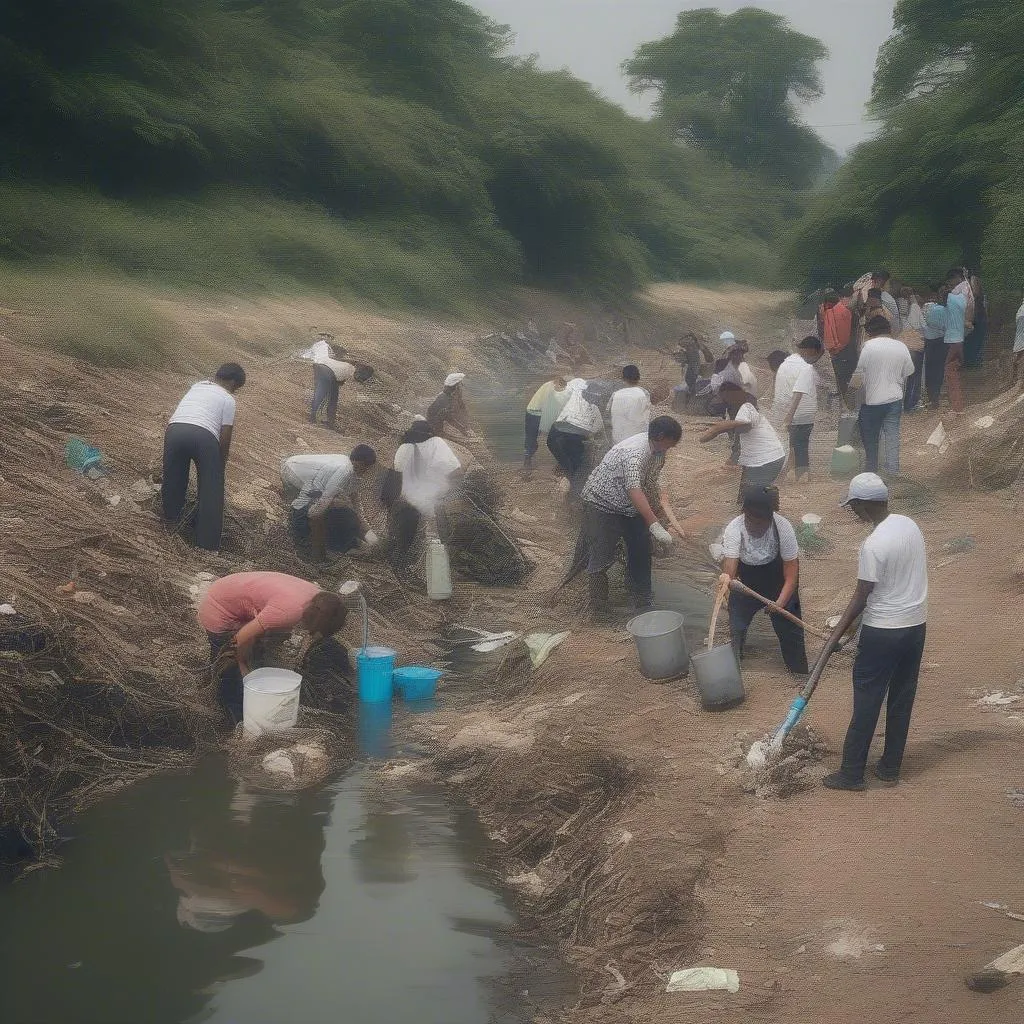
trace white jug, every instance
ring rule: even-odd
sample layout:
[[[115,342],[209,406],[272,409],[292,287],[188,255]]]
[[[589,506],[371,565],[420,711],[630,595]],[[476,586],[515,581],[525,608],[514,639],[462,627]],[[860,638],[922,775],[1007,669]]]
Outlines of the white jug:
[[[446,600],[452,596],[452,587],[449,558],[445,545],[438,539],[434,538],[429,541],[426,554],[426,570],[427,596],[434,600]]]

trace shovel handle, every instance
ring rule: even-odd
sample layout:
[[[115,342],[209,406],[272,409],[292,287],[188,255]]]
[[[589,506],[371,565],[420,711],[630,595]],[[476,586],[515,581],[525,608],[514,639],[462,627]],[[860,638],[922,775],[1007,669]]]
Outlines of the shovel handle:
[[[829,639],[829,635],[809,625],[792,613],[780,607],[775,613],[802,627],[807,632],[822,639]],[[772,605],[774,602],[749,588],[738,579],[733,579],[730,583],[730,589],[755,599],[766,605]]]

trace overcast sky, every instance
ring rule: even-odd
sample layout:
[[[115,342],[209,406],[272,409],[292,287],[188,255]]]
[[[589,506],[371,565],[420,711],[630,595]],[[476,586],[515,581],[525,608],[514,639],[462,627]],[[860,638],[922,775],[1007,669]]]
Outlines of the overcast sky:
[[[641,115],[648,113],[653,95],[631,96],[619,68],[640,43],[669,34],[680,10],[716,6],[727,14],[745,6],[759,6],[787,17],[796,29],[823,40],[832,55],[823,68],[825,95],[821,101],[805,110],[806,119],[831,146],[843,152],[870,134],[873,127],[863,120],[863,106],[868,98],[878,46],[890,35],[894,0],[763,0],[750,2],[688,3],[684,0],[467,0],[494,20],[509,26],[515,34],[515,52],[536,55],[544,68],[566,68],[593,85],[608,98]]]

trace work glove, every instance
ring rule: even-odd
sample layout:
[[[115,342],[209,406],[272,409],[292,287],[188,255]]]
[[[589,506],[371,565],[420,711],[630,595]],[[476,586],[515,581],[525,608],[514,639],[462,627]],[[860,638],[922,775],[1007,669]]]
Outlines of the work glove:
[[[653,522],[648,529],[653,540],[666,547],[670,547],[673,543],[672,535],[662,526],[660,522]]]
[[[379,542],[380,537],[372,530],[368,530],[363,538],[364,545],[368,548],[374,548]]]

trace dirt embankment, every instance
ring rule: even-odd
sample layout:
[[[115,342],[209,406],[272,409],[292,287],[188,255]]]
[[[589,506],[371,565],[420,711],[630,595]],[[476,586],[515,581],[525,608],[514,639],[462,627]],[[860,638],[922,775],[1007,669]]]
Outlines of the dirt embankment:
[[[786,800],[754,792],[742,764],[745,744],[779,722],[793,694],[770,634],[757,644],[743,670],[749,699],[735,711],[709,716],[687,683],[660,685],[642,679],[625,632],[586,625],[575,589],[550,607],[544,601],[570,543],[547,459],[529,482],[507,469],[505,520],[539,565],[521,590],[459,585],[452,603],[440,610],[371,563],[342,563],[319,577],[326,587],[354,574],[370,582],[376,636],[430,659],[445,621],[521,632],[571,630],[570,638],[536,671],[520,647],[500,652],[473,710],[442,712],[424,724],[437,753],[430,769],[477,806],[494,839],[494,862],[522,895],[523,906],[580,970],[579,1003],[563,1012],[570,1021],[863,1021],[1018,1021],[1024,1005],[1020,986],[983,996],[968,992],[960,977],[1024,939],[1021,922],[985,902],[1024,912],[1019,657],[1012,562],[1015,508],[1004,496],[946,490],[940,458],[923,445],[935,422],[907,419],[904,460],[910,478],[933,483],[903,487],[897,508],[917,517],[928,537],[932,572],[929,644],[904,779],[899,788],[835,795],[816,786],[842,741],[850,702],[849,664],[837,656],[808,713],[817,740],[786,780]],[[307,573],[289,550],[274,489],[281,456],[342,444],[301,421],[309,368],[273,357],[266,340],[302,322],[325,324],[383,369],[381,382],[359,402],[343,397],[345,433],[393,452],[396,418],[433,396],[438,375],[458,366],[518,387],[501,338],[479,344],[476,331],[358,317],[332,306],[299,310],[265,304],[228,311],[193,307],[178,314],[220,359],[246,352],[252,381],[243,395],[229,482],[228,536],[222,558],[204,557],[161,529],[141,485],[158,462],[162,420],[188,382],[186,373],[123,374],[74,365],[5,343],[4,444],[20,439],[4,461],[0,513],[7,521],[0,596],[46,624],[62,643],[42,653],[5,657],[0,673],[11,694],[51,693],[43,714],[5,702],[0,736],[7,814],[20,796],[23,820],[58,803],[66,813],[98,796],[104,782],[190,758],[214,741],[203,649],[188,597],[197,575],[259,566]],[[746,333],[759,349],[774,347],[784,328],[780,296],[666,287],[654,294],[655,313],[627,320],[631,347],[614,351],[661,373],[672,321]],[[814,625],[840,611],[852,587],[860,529],[837,509],[840,485],[824,478],[782,493],[786,515],[822,514],[825,547],[802,566],[803,609]],[[705,545],[734,513],[735,478],[720,466],[726,451],[701,448],[693,421],[665,474],[688,530]],[[698,964],[736,968],[742,985],[737,994],[664,994],[670,972]],[[63,441],[72,432],[103,449],[113,469],[105,491],[63,468]],[[706,586],[707,568],[679,553],[661,565],[663,576]],[[535,319],[555,323],[587,314],[537,301]],[[823,424],[814,450],[820,465],[832,443]],[[84,603],[58,589],[69,583],[94,596]],[[45,793],[27,787],[33,771],[53,784]],[[146,727],[120,735],[115,725],[140,718]],[[604,317],[595,338],[622,330]],[[75,773],[70,787],[60,759],[71,755]],[[77,683],[89,683],[101,696],[80,695]],[[508,399],[518,419],[524,395]]]

